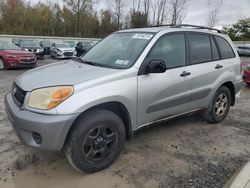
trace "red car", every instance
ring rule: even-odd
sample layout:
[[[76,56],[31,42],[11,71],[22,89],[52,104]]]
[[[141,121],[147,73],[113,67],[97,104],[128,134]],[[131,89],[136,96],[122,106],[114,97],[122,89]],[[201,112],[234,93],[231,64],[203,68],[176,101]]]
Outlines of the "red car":
[[[243,79],[246,84],[250,85],[250,64],[248,64],[246,70],[244,70]]]
[[[0,41],[0,70],[3,69],[13,68],[24,67],[35,67],[36,65],[37,60],[36,56],[32,53],[27,51],[23,51],[17,46],[9,42],[6,42]]]

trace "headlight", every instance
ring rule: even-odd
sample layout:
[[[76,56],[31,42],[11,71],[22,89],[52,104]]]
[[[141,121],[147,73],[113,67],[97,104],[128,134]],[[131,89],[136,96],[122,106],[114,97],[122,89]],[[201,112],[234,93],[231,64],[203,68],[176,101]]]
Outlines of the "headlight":
[[[41,49],[37,49],[37,52],[43,52],[45,50]]]
[[[28,100],[28,106],[31,108],[46,110],[49,110],[55,107],[61,103],[73,94],[73,87],[71,86],[58,86],[56,87],[52,87],[37,89],[31,92],[31,93]]]
[[[28,49],[24,49],[26,51],[30,51]]]
[[[246,66],[247,70],[250,70],[250,64],[249,64]]]

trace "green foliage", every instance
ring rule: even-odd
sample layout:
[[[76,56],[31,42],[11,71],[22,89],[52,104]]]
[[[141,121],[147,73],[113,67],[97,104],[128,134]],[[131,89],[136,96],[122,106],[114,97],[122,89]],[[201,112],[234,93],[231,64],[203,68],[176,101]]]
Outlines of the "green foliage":
[[[148,19],[146,14],[142,12],[138,11],[133,11],[131,15],[131,27],[133,28],[137,28],[144,27],[148,26]]]
[[[100,29],[101,25],[99,22],[97,14],[92,8],[92,0],[63,0],[64,4],[61,8],[58,3],[53,4],[51,3],[44,3],[44,1],[41,1],[34,5],[29,3],[25,3],[25,0],[7,0],[0,3],[0,33],[3,34],[31,35],[54,36],[64,36],[87,37],[98,37],[103,34],[103,31],[100,35]],[[106,30],[105,33],[109,33]]]
[[[239,20],[237,23],[227,26],[224,27],[223,30],[226,33],[230,36],[232,40],[237,41],[250,41],[250,18],[246,18],[248,19]]]

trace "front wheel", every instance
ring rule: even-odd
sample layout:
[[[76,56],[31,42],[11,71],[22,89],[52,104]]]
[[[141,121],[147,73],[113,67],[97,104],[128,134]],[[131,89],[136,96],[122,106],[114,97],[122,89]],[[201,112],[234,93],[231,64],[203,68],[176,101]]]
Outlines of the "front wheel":
[[[223,86],[216,91],[216,92],[213,98],[212,102],[210,106],[203,114],[203,118],[207,121],[211,123],[219,123],[223,121],[226,117],[229,111],[231,104],[231,93],[227,87]]]
[[[64,147],[63,149],[66,157],[70,164],[77,170],[83,172],[96,172],[106,168],[112,164],[119,155],[123,148],[125,143],[126,134],[124,124],[120,117],[114,113],[110,111],[106,110],[95,110],[89,112],[77,120],[75,124],[70,132]]]
[[[5,65],[3,59],[0,59],[0,70],[4,70],[5,69]]]

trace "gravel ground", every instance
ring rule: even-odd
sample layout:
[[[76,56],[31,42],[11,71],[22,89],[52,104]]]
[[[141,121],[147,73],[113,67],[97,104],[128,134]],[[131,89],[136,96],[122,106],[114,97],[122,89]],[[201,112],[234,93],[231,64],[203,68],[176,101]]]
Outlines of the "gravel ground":
[[[8,188],[13,187],[37,188],[50,187],[66,188],[67,187],[116,187],[120,188],[127,187],[139,187],[190,188],[203,187],[213,188],[222,187],[234,173],[242,167],[250,158],[250,128],[249,124],[250,120],[250,87],[245,86],[237,99],[236,106],[231,109],[229,114],[225,121],[219,124],[209,124],[205,122],[198,116],[191,116],[173,120],[163,124],[147,128],[137,133],[134,139],[126,144],[125,148],[118,160],[109,168],[100,172],[93,174],[81,174],[73,170],[69,165],[60,152],[50,152],[40,151],[23,145],[17,138],[6,115],[3,104],[4,96],[10,88],[12,83],[16,76],[27,70],[9,70],[0,72],[0,187]],[[39,66],[56,61],[46,59],[39,62]],[[242,58],[243,65],[250,63],[250,58]]]

